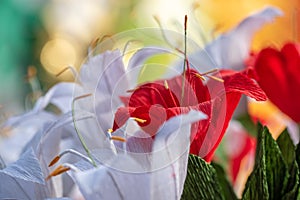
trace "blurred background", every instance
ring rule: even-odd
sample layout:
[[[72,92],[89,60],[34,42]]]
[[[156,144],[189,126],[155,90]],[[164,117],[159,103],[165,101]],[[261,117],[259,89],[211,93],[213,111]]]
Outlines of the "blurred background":
[[[254,51],[269,45],[278,46],[287,41],[299,41],[299,31],[300,23],[299,16],[300,0],[245,0],[241,1],[229,0],[131,0],[50,0],[46,1],[40,0],[0,0],[0,91],[1,121],[5,120],[8,116],[20,113],[31,107],[36,98],[45,92],[54,84],[60,81],[73,81],[72,73],[66,73],[58,77],[54,76],[69,65],[79,69],[86,56],[89,44],[97,38],[101,38],[131,29],[147,27],[159,27],[153,16],[157,16],[164,28],[173,29],[181,32],[185,13],[197,23],[197,27],[190,26],[188,31],[200,45],[204,45],[220,34],[227,31],[252,12],[267,5],[277,6],[283,10],[285,14],[282,18],[276,20],[276,23],[265,26],[255,37],[252,46]]]

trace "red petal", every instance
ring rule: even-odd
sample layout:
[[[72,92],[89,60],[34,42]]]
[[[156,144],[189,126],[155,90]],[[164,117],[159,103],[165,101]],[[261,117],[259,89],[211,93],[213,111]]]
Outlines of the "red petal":
[[[229,122],[238,103],[242,94],[244,94],[257,100],[266,100],[266,95],[255,82],[244,74],[228,70],[222,70],[221,73],[224,81],[224,85],[225,89],[221,90],[220,86],[213,88],[210,92],[214,93],[218,93],[219,97],[213,101],[211,114],[207,113],[210,117],[209,121],[205,121],[209,124],[206,130],[199,130],[191,146],[190,152],[194,154],[199,155],[207,161],[211,160],[216,149],[221,141],[226,130]]]
[[[278,50],[271,48],[267,48],[261,51],[258,56],[255,65],[255,69],[258,76],[258,80],[259,84],[266,93],[270,100],[285,113],[292,118],[295,122],[300,122],[300,93],[298,92],[300,85],[300,80],[298,76],[300,73],[300,55],[298,47],[293,44],[289,43],[284,46],[280,52]]]
[[[143,130],[152,136],[154,136],[159,128],[164,122],[172,117],[182,113],[186,113],[191,109],[195,109],[203,112],[208,116],[208,120],[203,120],[192,125],[191,136],[192,143],[190,150],[191,153],[202,156],[205,160],[210,161],[225,132],[229,122],[242,94],[245,94],[257,100],[265,100],[266,96],[256,83],[247,76],[243,74],[228,70],[221,71],[222,78],[224,79],[224,84],[214,80],[209,80],[207,83],[208,86],[204,85],[198,74],[195,70],[187,70],[185,74],[185,78],[183,83],[183,76],[178,76],[172,79],[166,81],[158,81],[142,85],[137,88],[129,98],[128,108],[119,109],[116,114],[114,125],[114,130],[123,125],[127,121],[129,117],[136,117],[147,121],[144,123],[139,123]],[[182,85],[184,82],[184,95],[182,99]]]

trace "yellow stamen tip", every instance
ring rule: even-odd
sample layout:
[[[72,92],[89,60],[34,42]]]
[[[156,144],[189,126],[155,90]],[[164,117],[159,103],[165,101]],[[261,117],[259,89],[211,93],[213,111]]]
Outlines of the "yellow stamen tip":
[[[208,75],[206,76],[212,79],[223,83],[225,81],[223,79],[210,75]]]
[[[107,131],[108,133],[112,133],[113,131],[113,129],[108,129]]]
[[[118,136],[113,136],[112,135],[111,140],[114,140],[122,142],[126,142],[126,139]]]
[[[217,72],[219,70],[216,68],[214,69],[213,69],[203,73],[201,73],[202,76],[206,76],[205,75]]]
[[[71,169],[69,168],[71,167],[66,167],[61,165],[59,166],[52,172],[46,177],[46,180],[49,180],[51,177],[56,176],[65,172]]]
[[[133,119],[137,122],[141,123],[145,123],[147,120],[142,119],[134,117]]]
[[[50,163],[48,166],[49,167],[53,166],[53,165],[59,161],[60,157],[61,156],[56,156]]]
[[[165,79],[164,83],[164,87],[168,90],[169,88],[167,81]]]
[[[200,78],[202,81],[205,81],[205,79],[202,75],[198,74],[196,74],[196,77]]]

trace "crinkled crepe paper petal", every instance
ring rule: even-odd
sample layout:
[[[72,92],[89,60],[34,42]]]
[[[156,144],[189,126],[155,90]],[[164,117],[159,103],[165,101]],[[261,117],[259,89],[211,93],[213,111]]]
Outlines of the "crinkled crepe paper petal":
[[[34,108],[28,112],[24,114],[17,116],[11,118],[7,120],[3,126],[5,127],[9,127],[17,126],[21,123],[25,121],[30,120],[35,117],[40,112],[41,112],[51,103],[58,107],[62,112],[63,113],[65,113],[71,110],[71,105],[73,98],[74,90],[77,86],[76,84],[72,83],[59,83],[51,88],[46,94],[46,95],[39,98],[35,104]],[[48,117],[49,117],[49,121],[52,119],[50,115],[52,115],[50,113],[49,116],[44,117],[46,122]],[[45,111],[44,115],[48,114],[46,112]]]
[[[19,117],[18,121],[14,121],[14,127],[7,126],[11,122],[13,121],[8,120],[4,125],[3,130],[8,129],[9,133],[9,137],[2,137],[1,139],[0,146],[0,150],[1,154],[3,157],[4,161],[8,164],[16,161],[19,157],[21,152],[24,147],[32,138],[44,125],[45,123],[53,121],[57,118],[56,117],[50,113],[43,111],[42,111],[30,116],[28,116],[24,119],[20,117]]]
[[[101,166],[97,168],[82,172],[77,172],[73,173],[73,177],[76,183],[79,187],[82,193],[86,200],[103,199],[149,199],[149,178],[148,174],[133,173],[117,170],[121,168],[127,169],[125,168],[137,169],[142,170],[137,162],[128,156],[123,154],[116,157],[113,162],[112,161],[113,166]]]
[[[90,103],[80,103],[80,105],[89,108],[89,110],[95,110],[98,122],[101,128],[104,132],[111,127],[113,121],[113,117],[116,110],[122,103],[119,97],[126,95],[126,91],[133,88],[137,85],[137,80],[141,69],[137,67],[142,65],[145,60],[149,57],[166,51],[167,50],[156,47],[147,47],[139,50],[134,54],[130,60],[128,67],[125,69],[123,62],[123,56],[119,50],[109,51],[104,52],[89,59],[86,64],[82,66],[80,73],[80,80],[85,89],[95,95]]]
[[[274,48],[266,48],[261,51],[258,55],[255,61],[255,71],[257,75],[257,80],[262,89],[264,90],[271,101],[283,112],[290,117],[296,122],[300,122],[300,103],[299,105],[300,97],[299,88],[300,82],[298,76],[300,72],[300,51],[298,45],[293,43],[286,43],[280,51]]]
[[[2,184],[0,186],[0,198],[6,198],[27,199],[31,200],[38,199],[43,199],[49,195],[45,185],[44,176],[41,169],[39,162],[33,150],[29,148],[29,150],[25,152],[19,160],[11,165],[0,171],[0,175]]]
[[[179,199],[181,194],[186,173],[187,159],[189,148],[190,127],[191,123],[205,118],[205,115],[200,112],[192,111],[189,114],[177,116],[166,122],[161,128],[153,145],[153,151],[150,169],[155,170],[148,172],[144,170],[138,161],[131,158],[129,153],[117,155],[112,161],[109,166],[101,166],[98,168],[82,172],[72,173],[72,176],[86,199],[135,199],[165,199],[165,197],[169,197],[172,199]],[[173,192],[172,196],[168,196],[170,192]],[[176,172],[176,177],[172,176]],[[136,172],[145,172],[143,173],[134,173]],[[162,161],[166,162],[161,165]],[[153,187],[152,191],[149,187]],[[164,192],[167,194],[162,194]]]
[[[251,15],[243,20],[233,29],[227,33],[223,34],[205,48],[209,55],[211,55],[213,60],[218,67],[231,68],[236,70],[240,70],[244,67],[244,63],[249,54],[249,52],[251,45],[252,39],[256,31],[258,31],[265,24],[273,22],[276,17],[283,15],[282,11],[275,7],[269,6]]]
[[[59,83],[54,86],[48,91],[46,95],[38,99],[38,100],[33,109],[33,110],[37,112],[44,109],[50,103],[51,103],[58,107],[62,112],[63,113],[65,113],[71,110],[71,105],[73,98],[74,92],[76,85],[77,84],[71,83],[66,83],[62,82],[64,83]]]
[[[187,165],[190,143],[191,124],[194,122],[205,119],[206,117],[203,113],[192,110],[188,114],[184,115],[180,115],[172,118],[162,125],[155,138],[153,146],[152,155],[152,170],[153,170],[151,178],[151,199],[180,199],[182,192],[187,170]]]

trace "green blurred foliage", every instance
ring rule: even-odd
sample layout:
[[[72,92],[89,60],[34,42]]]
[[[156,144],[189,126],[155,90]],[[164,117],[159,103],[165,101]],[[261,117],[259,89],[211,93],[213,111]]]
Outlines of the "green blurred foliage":
[[[5,109],[16,113],[22,109],[25,95],[29,92],[28,87],[24,80],[26,74],[26,70],[29,65],[37,65],[39,62],[38,56],[35,50],[36,49],[37,35],[41,29],[41,24],[39,16],[39,10],[37,6],[35,9],[25,9],[27,8],[25,3],[31,3],[33,2],[2,0],[0,2],[0,82],[0,103]]]

